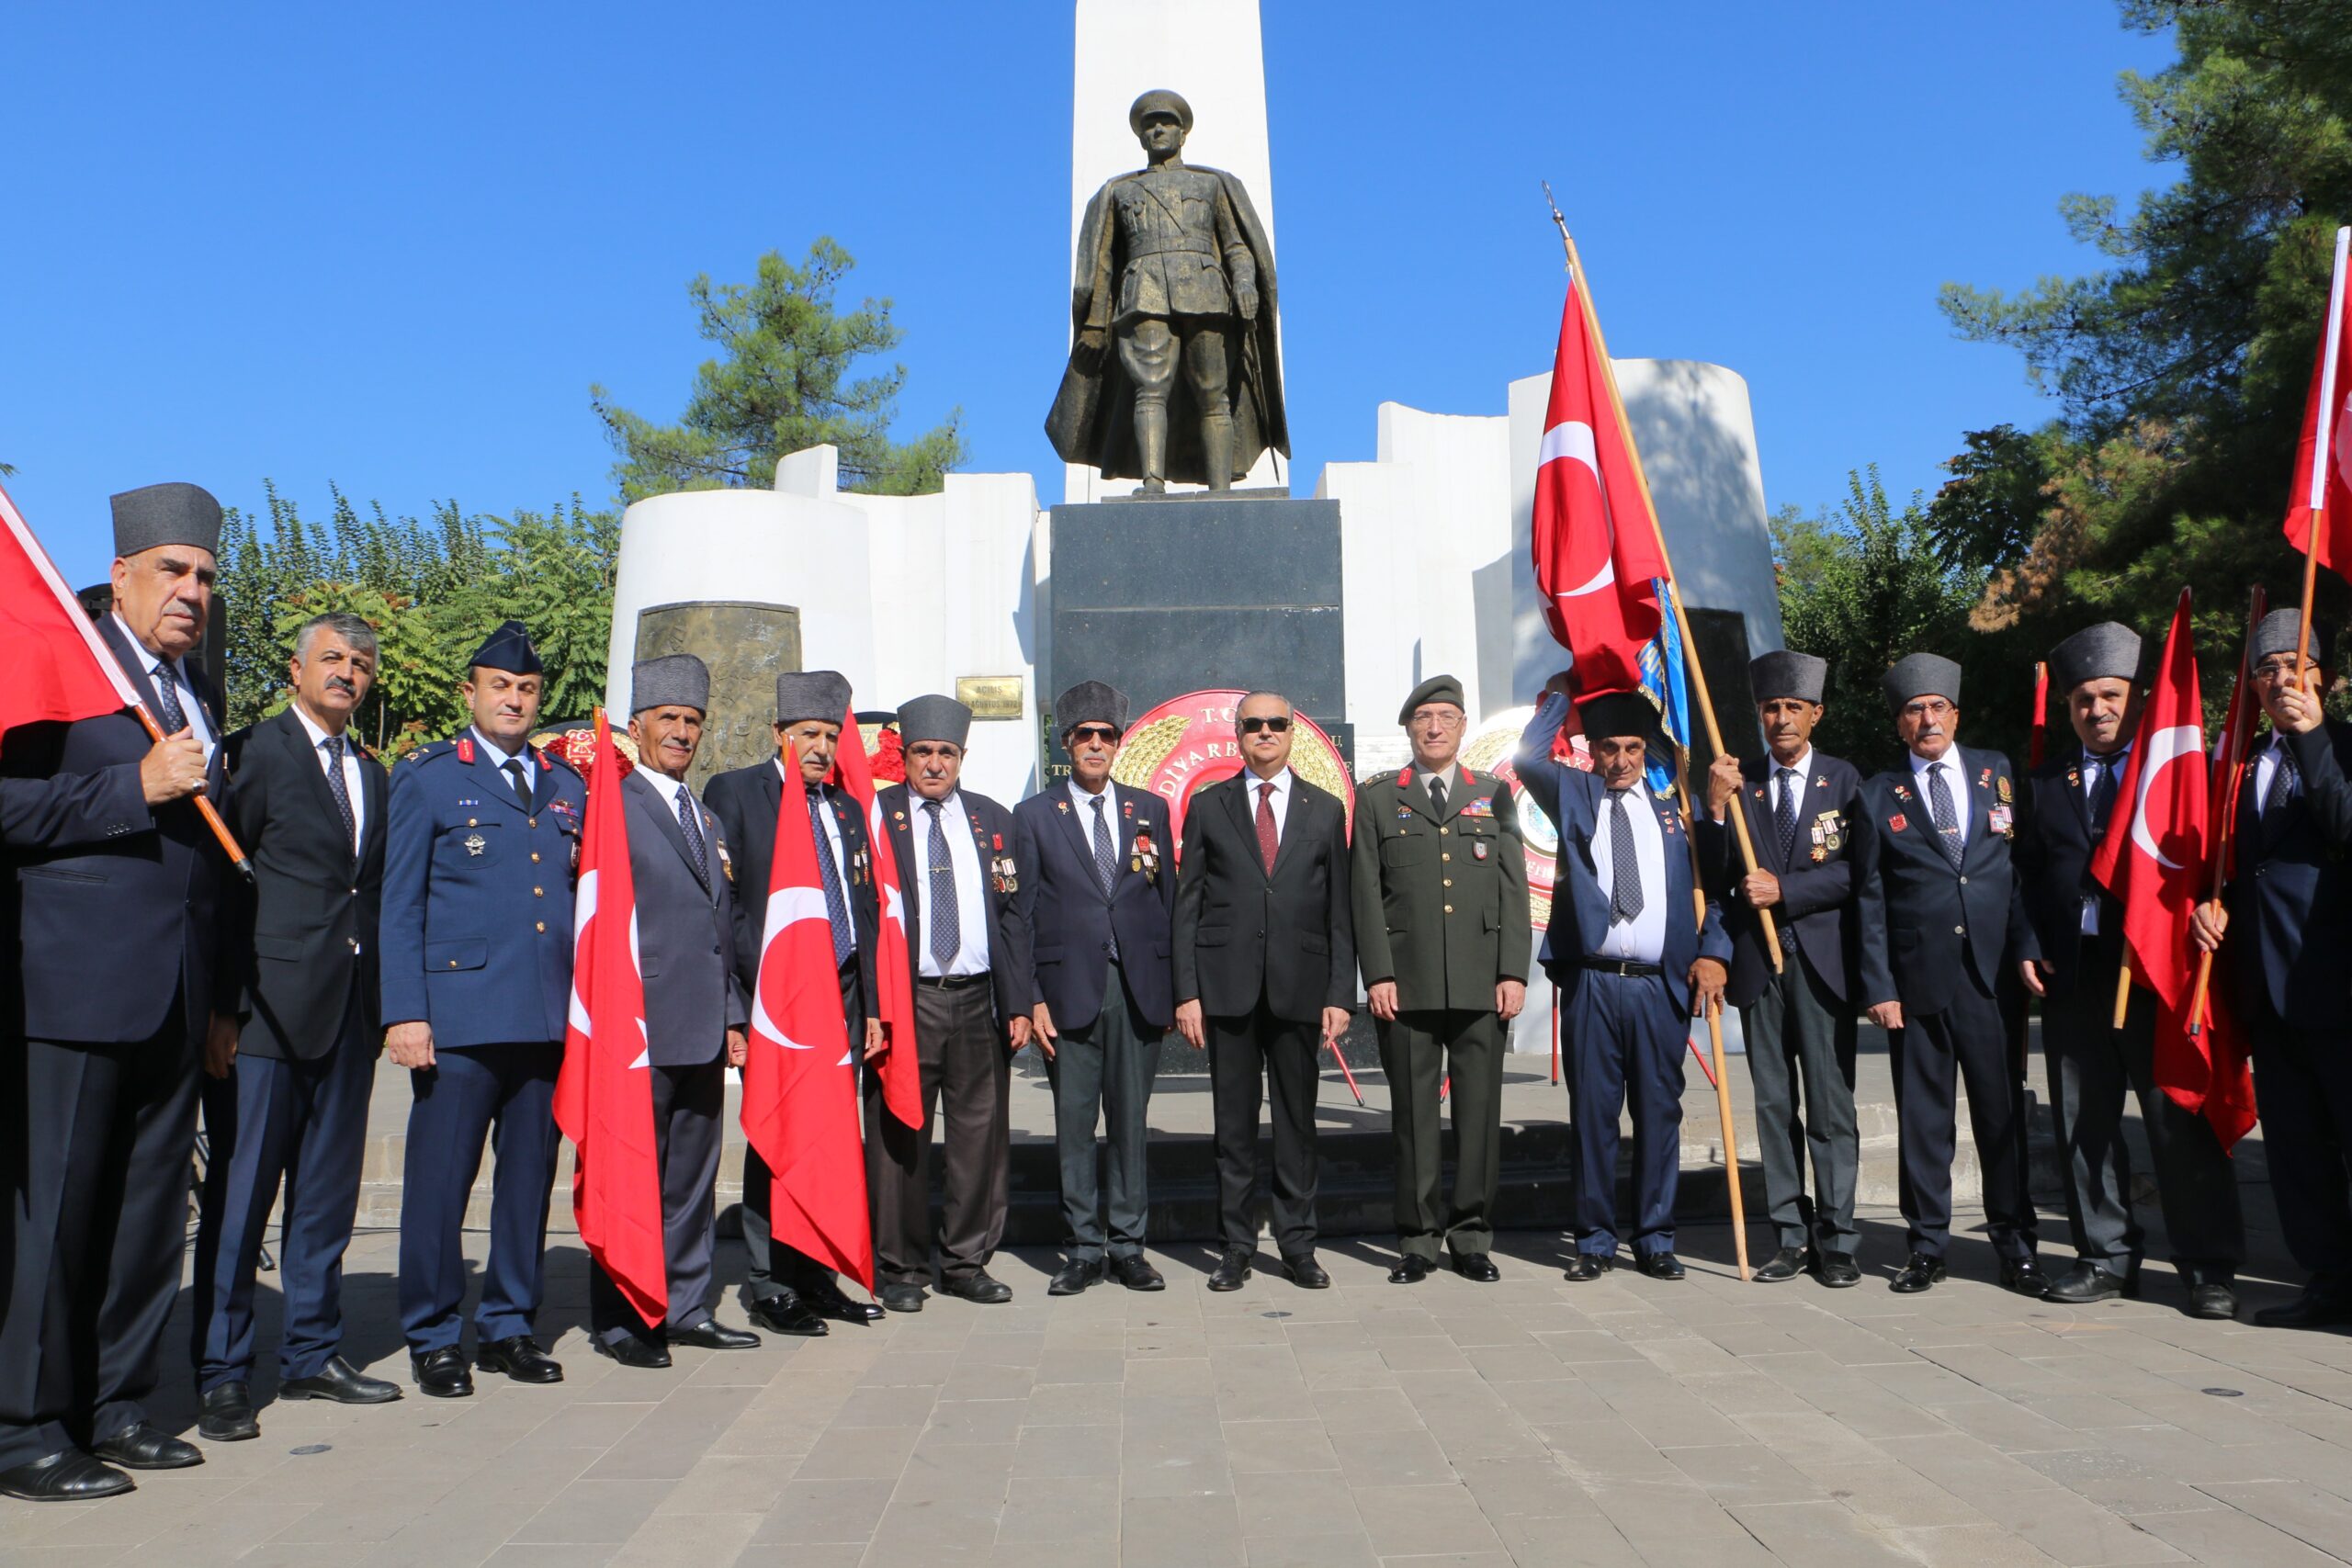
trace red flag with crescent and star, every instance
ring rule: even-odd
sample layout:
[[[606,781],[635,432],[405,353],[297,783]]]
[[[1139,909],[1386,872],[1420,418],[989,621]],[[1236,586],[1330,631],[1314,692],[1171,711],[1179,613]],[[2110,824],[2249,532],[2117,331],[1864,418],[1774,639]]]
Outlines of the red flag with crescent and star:
[[[913,971],[907,942],[904,894],[891,836],[881,820],[874,776],[854,709],[845,713],[842,740],[835,753],[835,771],[842,785],[864,812],[880,910],[874,953],[879,1016],[888,1047],[873,1066],[880,1074],[885,1106],[901,1124],[913,1129],[922,1125],[919,1057],[914,1046]],[[905,776],[902,759],[898,769],[900,780]],[[895,731],[885,730],[886,738],[895,739]]]
[[[2136,977],[2157,995],[2158,1015],[2154,1050],[2154,1075],[2157,1086],[2185,1110],[2206,1117],[2226,1149],[2252,1125],[2252,1088],[2237,1029],[2218,1006],[2197,1037],[2187,1029],[2195,976],[2188,933],[2191,910],[2201,896],[2215,837],[2189,592],[2184,588],[2117,792],[2117,805],[2091,863],[2091,873],[2123,906],[2123,932]],[[2208,1007],[2219,1001],[2222,987],[2211,987]]]
[[[1622,419],[1577,275],[1570,274],[1532,500],[1532,543],[1535,577],[1552,635],[1572,653],[1579,698],[1642,688],[1642,651],[1658,633],[1663,616],[1656,583],[1668,573],[1642,491],[1630,432]]]
[[[618,761],[604,712],[597,710],[575,907],[574,952],[564,1054],[554,1092],[553,1119],[575,1145],[574,1207],[578,1232],[592,1256],[649,1327],[663,1323],[667,1309],[667,1283],[659,1166],[633,883]]]
[[[790,751],[782,769],[783,785],[742,1079],[741,1125],[773,1174],[771,1223],[774,1240],[872,1289],[873,1256],[857,1091],[826,901],[797,751]],[[843,742],[858,745],[854,729]]]
[[[2322,336],[2316,351],[2291,485],[2290,508],[2283,525],[2288,539],[2298,550],[2306,549],[2315,514],[2324,516],[2326,525],[2312,547],[2320,564],[2342,577],[2352,579],[2352,545],[2346,537],[2352,530],[2352,226],[2336,231],[2334,267]]]

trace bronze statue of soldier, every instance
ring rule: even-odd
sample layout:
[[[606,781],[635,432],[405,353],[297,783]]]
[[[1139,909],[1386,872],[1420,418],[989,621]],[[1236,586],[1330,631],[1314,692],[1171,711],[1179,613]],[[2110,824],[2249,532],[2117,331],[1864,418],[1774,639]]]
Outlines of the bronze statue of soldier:
[[[1161,493],[1170,479],[1226,491],[1269,448],[1289,456],[1274,331],[1275,283],[1271,244],[1239,181],[1226,172],[1183,164],[1180,152],[1194,120],[1190,106],[1173,91],[1153,90],[1136,99],[1128,117],[1148,159],[1148,167],[1108,181],[1088,204],[1077,248],[1073,305],[1075,334],[1068,368],[1046,428],[1062,459],[1142,481],[1136,493]]]

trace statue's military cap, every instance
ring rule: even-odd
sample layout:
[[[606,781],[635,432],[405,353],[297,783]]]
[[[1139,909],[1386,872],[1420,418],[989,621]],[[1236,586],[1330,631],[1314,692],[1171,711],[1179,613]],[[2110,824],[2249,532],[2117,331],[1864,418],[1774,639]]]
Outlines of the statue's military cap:
[[[543,673],[543,666],[525,627],[518,622],[509,619],[496,628],[468,661],[469,668],[484,668],[519,674]]]
[[[1898,712],[1912,700],[1922,695],[1941,695],[1956,705],[1960,701],[1962,669],[1955,661],[1936,655],[1920,653],[1905,657],[1887,671],[1881,682],[1891,710]]]
[[[1398,722],[1401,726],[1410,723],[1414,711],[1425,704],[1446,703],[1467,711],[1462,682],[1455,677],[1441,674],[1425,679],[1409,693],[1399,710]]]
[[[974,710],[952,697],[933,694],[911,698],[898,708],[898,721],[902,745],[910,746],[925,741],[949,744],[962,750],[967,742]]]
[[[850,682],[836,671],[783,672],[776,677],[776,723],[788,726],[809,718],[840,724],[847,714],[851,693]]]
[[[136,489],[110,496],[115,556],[125,558],[166,545],[190,546],[218,556],[223,513],[215,497],[195,483],[173,481]]]
[[[632,671],[631,713],[640,713],[655,707],[682,706],[707,713],[708,708],[709,671],[702,660],[690,653],[680,653],[636,661]]]
[[[2054,689],[2064,694],[2087,682],[2101,679],[2118,679],[2129,682],[2136,679],[2142,655],[2142,638],[2134,630],[2119,623],[2106,622],[2084,628],[2062,641],[2048,655]]]
[[[1193,113],[1188,102],[1180,95],[1170,89],[1152,89],[1140,95],[1131,107],[1129,117],[1131,131],[1140,135],[1147,115],[1157,112],[1167,113],[1175,117],[1182,130],[1189,134],[1193,126]]]
[[[1751,692],[1758,704],[1788,697],[1814,704],[1823,703],[1828,666],[1826,659],[1784,649],[1769,652],[1751,660],[1749,671]]]
[[[1066,736],[1080,724],[1103,723],[1123,735],[1127,728],[1130,703],[1124,694],[1105,682],[1086,680],[1069,688],[1055,700],[1053,711],[1059,733]]]

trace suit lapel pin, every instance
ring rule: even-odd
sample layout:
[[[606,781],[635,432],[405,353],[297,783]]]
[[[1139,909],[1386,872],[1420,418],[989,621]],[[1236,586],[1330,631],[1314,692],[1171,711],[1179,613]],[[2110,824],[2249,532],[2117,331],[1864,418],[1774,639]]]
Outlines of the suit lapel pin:
[[[1891,832],[1899,833],[1905,830],[1908,821],[1904,814],[1898,813],[1888,818],[1888,826]]]

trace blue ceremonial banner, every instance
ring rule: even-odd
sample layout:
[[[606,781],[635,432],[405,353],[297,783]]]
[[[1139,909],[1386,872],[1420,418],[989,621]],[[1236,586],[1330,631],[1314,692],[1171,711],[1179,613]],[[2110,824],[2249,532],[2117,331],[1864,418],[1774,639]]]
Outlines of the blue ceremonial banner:
[[[1690,719],[1683,652],[1671,581],[1662,577],[1652,580],[1663,612],[1659,630],[1641,650],[1639,664],[1643,692],[1659,709],[1661,726],[1667,738],[1687,756]],[[1664,794],[1672,790],[1676,773],[1669,761],[1654,757],[1647,767],[1647,781],[1654,793]]]

